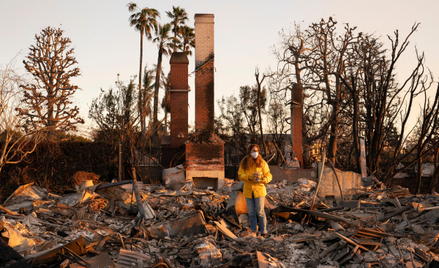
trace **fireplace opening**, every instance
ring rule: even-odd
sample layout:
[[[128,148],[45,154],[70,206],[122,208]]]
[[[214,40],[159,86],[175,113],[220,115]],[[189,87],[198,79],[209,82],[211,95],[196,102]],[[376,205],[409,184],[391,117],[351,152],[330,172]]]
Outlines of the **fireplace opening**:
[[[193,184],[194,188],[201,189],[216,189],[218,184],[218,178],[204,177],[193,177]]]

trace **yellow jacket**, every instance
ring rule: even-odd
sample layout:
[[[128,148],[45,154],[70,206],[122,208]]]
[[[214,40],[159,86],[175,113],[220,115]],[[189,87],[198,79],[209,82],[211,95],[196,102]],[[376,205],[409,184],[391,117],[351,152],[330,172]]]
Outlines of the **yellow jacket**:
[[[246,170],[240,166],[238,172],[238,176],[241,181],[244,181],[244,186],[243,193],[244,197],[248,198],[252,198],[252,191],[255,198],[266,196],[267,192],[265,186],[267,184],[272,180],[272,174],[271,174],[267,163],[263,160],[262,167],[257,167],[254,164],[250,169]],[[254,182],[249,180],[255,172],[262,172],[262,180],[259,182]]]

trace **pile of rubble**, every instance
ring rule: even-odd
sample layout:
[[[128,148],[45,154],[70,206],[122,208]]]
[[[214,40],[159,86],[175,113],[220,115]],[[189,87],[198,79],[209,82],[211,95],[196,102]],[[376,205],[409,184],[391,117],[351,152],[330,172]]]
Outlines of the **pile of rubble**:
[[[225,187],[217,190],[196,189],[187,185],[177,191],[166,189],[161,185],[146,185],[141,182],[126,181],[93,185],[86,181],[75,192],[59,196],[32,184],[20,186],[0,207],[0,228],[2,237],[0,245],[0,267],[228,267],[434,267],[438,265],[436,254],[439,250],[437,242],[439,237],[439,195],[413,195],[403,188],[386,189],[378,184],[360,190],[345,200],[333,200],[316,197],[315,182],[302,179],[293,184],[279,183],[267,185],[266,209],[269,235],[265,238],[250,232],[245,202],[241,192],[242,183],[226,179]]]

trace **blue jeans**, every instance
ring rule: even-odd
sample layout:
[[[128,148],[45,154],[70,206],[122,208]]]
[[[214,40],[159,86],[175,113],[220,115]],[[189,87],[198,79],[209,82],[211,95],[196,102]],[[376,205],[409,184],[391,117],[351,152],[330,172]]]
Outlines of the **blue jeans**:
[[[249,217],[250,227],[253,232],[257,232],[257,222],[259,222],[259,230],[261,234],[263,234],[267,233],[266,228],[267,223],[266,218],[264,207],[265,196],[263,197],[255,198],[252,192],[252,198],[245,198],[247,205],[248,213]]]

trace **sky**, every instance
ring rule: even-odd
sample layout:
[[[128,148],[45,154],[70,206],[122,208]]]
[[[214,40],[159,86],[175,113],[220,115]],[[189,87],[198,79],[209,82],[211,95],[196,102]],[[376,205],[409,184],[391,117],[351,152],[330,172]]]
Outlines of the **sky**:
[[[416,62],[415,47],[426,56],[425,64],[433,73],[436,80],[439,74],[439,50],[436,46],[439,42],[439,17],[436,13],[439,8],[439,1],[411,0],[370,0],[366,1],[340,0],[277,0],[273,1],[251,0],[174,0],[146,1],[134,0],[139,7],[156,8],[161,14],[160,24],[171,22],[165,11],[171,11],[173,6],[179,6],[187,11],[189,20],[186,24],[194,28],[194,14],[215,14],[215,100],[237,94],[240,86],[255,84],[254,69],[259,68],[261,73],[276,68],[276,59],[272,52],[274,46],[279,46],[279,31],[292,29],[295,22],[301,24],[302,28],[331,16],[341,25],[345,23],[357,27],[358,32],[373,33],[388,45],[387,35],[393,36],[394,31],[398,30],[402,38],[406,36],[415,22],[421,23],[416,33],[412,36],[410,45],[397,66],[397,71],[400,77],[407,76]],[[121,81],[129,81],[130,77],[138,74],[140,34],[127,22],[130,15],[127,5],[130,1],[110,0],[79,0],[71,1],[49,0],[0,0],[0,68],[17,56],[15,68],[24,71],[23,60],[29,50],[30,46],[35,44],[35,35],[48,26],[63,29],[65,37],[70,37],[82,75],[71,80],[82,89],[77,92],[72,100],[79,108],[86,123],[80,130],[87,133],[93,125],[87,115],[92,99],[97,98],[100,92],[114,86],[118,73]],[[144,63],[151,67],[157,63],[157,46],[148,41],[144,41]],[[189,86],[193,89],[189,94],[189,124],[193,125],[195,118],[194,112],[195,108],[194,74],[189,79]],[[163,64],[166,74],[169,70],[169,57],[163,57]],[[194,70],[194,56],[190,56],[189,73]],[[216,109],[215,116],[219,115]]]

